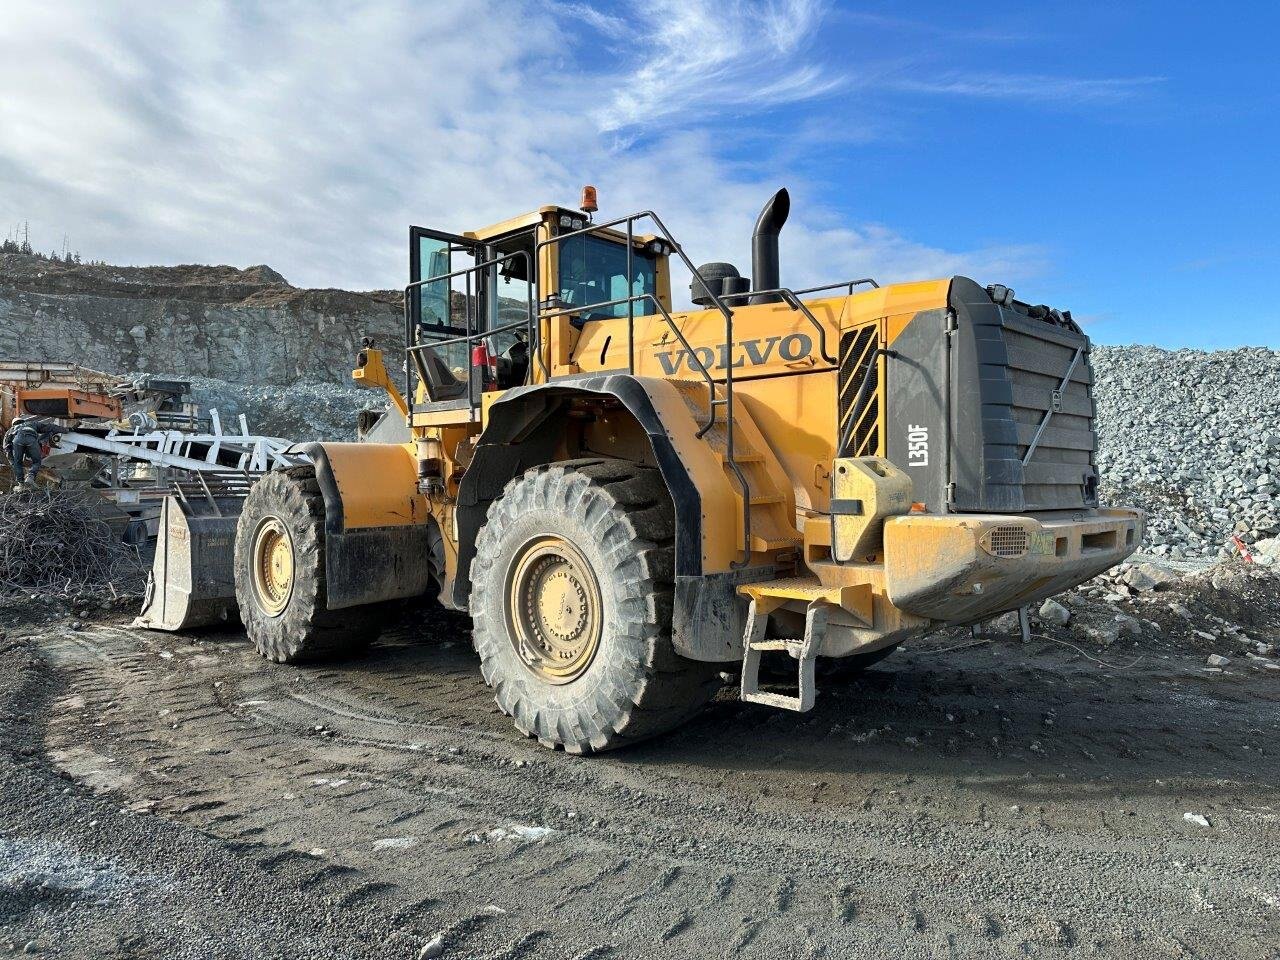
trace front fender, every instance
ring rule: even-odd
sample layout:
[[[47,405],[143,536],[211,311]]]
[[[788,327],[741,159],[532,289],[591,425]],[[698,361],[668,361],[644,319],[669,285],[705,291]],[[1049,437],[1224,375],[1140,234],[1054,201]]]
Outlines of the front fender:
[[[356,443],[307,443],[294,446],[288,451],[307,455],[313,462],[325,505],[325,565],[327,608],[337,609],[421,595],[430,587],[429,530],[432,520],[426,499],[417,490],[416,463],[410,448],[396,444]]]

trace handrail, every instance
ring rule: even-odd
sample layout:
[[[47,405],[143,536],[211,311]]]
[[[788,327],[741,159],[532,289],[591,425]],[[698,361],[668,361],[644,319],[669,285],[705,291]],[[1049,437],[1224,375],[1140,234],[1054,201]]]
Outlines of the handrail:
[[[897,351],[890,350],[883,347],[878,347],[870,353],[862,381],[856,394],[849,406],[849,416],[846,426],[840,430],[837,440],[836,456],[846,456],[846,449],[850,440],[857,421],[856,412],[864,401],[871,383],[871,375],[874,370],[878,373],[876,363],[879,357],[898,357]],[[837,392],[837,424],[839,424],[839,392]]]
[[[644,301],[651,302],[672,327],[692,364],[696,364],[697,369],[713,390],[715,381],[709,370],[697,356],[692,346],[684,335],[675,325],[668,312],[653,293],[643,293],[608,301],[589,304],[590,308],[600,308]],[[541,312],[542,319],[553,319],[560,316],[583,313],[583,306],[572,306]],[[634,363],[630,362],[628,373],[634,373]]]
[[[538,355],[539,363],[548,379],[551,375],[541,351],[540,326],[535,319],[533,284],[529,284],[527,291],[526,319],[480,332],[475,330],[472,313],[471,274],[477,274],[477,289],[479,289],[479,272],[517,258],[524,258],[528,269],[527,276],[534,277],[532,256],[527,250],[518,250],[456,271],[411,282],[404,287],[406,327],[406,352],[413,358],[420,377],[429,382],[425,369],[417,355],[421,351],[465,341],[469,347],[476,341],[523,326],[526,327],[530,350]],[[416,344],[412,322],[411,292],[430,283],[446,282],[460,276],[466,276],[464,315],[466,334],[426,344]],[[410,423],[413,415],[414,399],[411,374],[406,370],[406,394],[408,399]],[[468,375],[468,402],[473,408],[476,404],[474,375]],[[446,287],[446,308],[452,321],[451,289]]]
[[[765,290],[753,291],[730,295],[725,299],[732,300],[744,299],[760,295],[781,296],[792,309],[803,313],[817,330],[819,335],[819,352],[823,359],[829,363],[834,364],[838,362],[836,357],[830,355],[827,351],[826,328],[798,297],[797,292],[784,287]]]
[[[697,433],[698,438],[705,436],[716,424],[716,406],[725,406],[725,462],[738,480],[742,491],[743,515],[743,559],[731,562],[733,568],[740,568],[749,564],[751,555],[751,495],[748,482],[735,457],[733,364],[726,365],[723,386],[724,398],[716,397],[716,383],[674,320],[653,294],[635,294],[609,303],[615,305],[628,304],[628,371],[634,374],[634,304],[648,299],[657,305],[666,323],[676,335],[691,360],[695,362],[707,382],[709,398],[707,421]],[[634,281],[632,262],[634,239],[634,225],[638,220],[649,219],[690,272],[702,285],[715,306],[724,317],[725,343],[731,348],[733,341],[733,313],[718,295],[708,287],[698,270],[658,216],[650,209],[600,224],[591,224],[580,229],[550,237],[535,244],[535,256],[545,247],[582,235],[594,233],[622,225],[626,226],[627,282],[629,287]],[[570,309],[562,309],[543,317],[552,317],[583,311]],[[540,294],[539,303],[546,302]]]
[[[854,287],[860,285],[867,284],[876,289],[880,288],[880,284],[871,277],[854,280],[845,281],[793,291],[797,294],[801,294],[814,293],[844,287],[848,288],[849,295],[852,295]]]
[[[604,223],[592,224],[577,230],[552,236],[535,244],[535,255],[544,247],[559,244],[566,240],[626,224],[627,230],[629,258],[633,244],[633,227],[637,220],[650,219],[690,272],[702,282],[703,278],[658,216],[650,209]],[[732,418],[733,373],[731,367],[726,369],[724,401],[715,399],[714,381],[710,381],[710,401],[707,421],[698,434],[699,438],[703,436],[715,425],[715,407],[723,402],[728,406],[727,417]],[[732,312],[718,295],[707,289],[714,305],[725,318],[726,342],[732,344]],[[690,349],[688,342],[669,314],[663,310],[664,319],[686,348]],[[633,345],[634,339],[633,331],[634,315],[629,312],[629,345]],[[629,359],[629,372],[634,372],[634,354]],[[643,295],[633,295],[632,300],[644,299]],[[632,275],[628,272],[628,284],[632,283]]]
[[[519,327],[527,327],[527,322],[522,320],[513,322],[470,335],[465,334],[443,340],[435,341],[428,343],[417,344],[407,348],[408,352],[416,352],[443,346],[449,346],[459,342],[483,339],[500,333],[504,333]]]

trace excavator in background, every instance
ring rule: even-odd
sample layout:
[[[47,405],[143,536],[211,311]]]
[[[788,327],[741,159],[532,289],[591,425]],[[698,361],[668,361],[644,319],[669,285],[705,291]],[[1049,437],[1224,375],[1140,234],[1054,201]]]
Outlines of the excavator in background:
[[[1099,505],[1089,340],[1066,312],[1018,300],[1009,288],[955,277],[881,286],[866,278],[795,291],[781,283],[777,240],[791,203],[782,189],[763,207],[753,235],[751,279],[723,261],[698,267],[650,210],[595,223],[596,191],[588,187],[578,210],[553,205],[463,234],[411,227],[403,363],[366,342],[353,375],[358,383],[386,390],[411,436],[406,443],[308,443],[291,449],[309,462],[266,472],[238,503],[234,555],[235,601],[249,636],[266,659],[295,664],[354,652],[378,636],[389,602],[429,594],[471,617],[483,677],[518,730],[548,746],[582,754],[616,748],[671,729],[693,715],[720,689],[722,670],[738,668],[742,700],[802,712],[814,706],[818,658],[865,665],[929,630],[984,621],[1075,586],[1128,557],[1144,535],[1141,512]],[[689,272],[694,310],[677,310],[672,299],[672,263]],[[782,691],[760,681],[765,658],[794,668],[795,682]]]

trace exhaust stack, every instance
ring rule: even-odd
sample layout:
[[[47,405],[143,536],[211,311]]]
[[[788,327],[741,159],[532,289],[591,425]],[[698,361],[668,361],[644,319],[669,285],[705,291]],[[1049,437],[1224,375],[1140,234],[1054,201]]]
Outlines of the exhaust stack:
[[[777,191],[764,206],[757,220],[752,237],[752,274],[753,290],[766,290],[779,288],[780,284],[779,251],[778,236],[789,215],[790,203],[789,194],[785,187]],[[780,297],[776,295],[758,295],[750,297],[750,304],[760,304],[780,301]]]

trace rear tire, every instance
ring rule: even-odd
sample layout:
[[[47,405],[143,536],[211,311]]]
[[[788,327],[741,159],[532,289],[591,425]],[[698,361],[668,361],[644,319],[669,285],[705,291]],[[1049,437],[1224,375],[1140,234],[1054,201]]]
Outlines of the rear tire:
[[[510,482],[490,508],[471,564],[473,635],[484,677],[502,710],[513,718],[516,728],[544,745],[578,754],[614,749],[671,730],[698,712],[720,688],[719,666],[679,657],[671,643],[675,521],[672,500],[657,470],[618,460],[577,460],[537,467]]]
[[[324,502],[312,465],[267,473],[251,489],[237,525],[235,552],[236,595],[243,623],[249,636],[263,657],[278,663],[299,663],[335,657],[361,650],[377,635],[379,619],[369,606],[328,611],[325,579]]]

